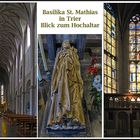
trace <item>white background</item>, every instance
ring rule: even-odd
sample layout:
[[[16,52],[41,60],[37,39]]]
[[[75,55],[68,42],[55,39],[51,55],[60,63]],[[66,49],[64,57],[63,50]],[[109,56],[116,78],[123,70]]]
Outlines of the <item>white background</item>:
[[[80,2],[74,1],[75,2],[69,1],[63,1],[65,2],[60,1],[58,2],[38,2],[37,5],[37,33],[40,34],[102,34],[103,30],[103,3],[101,2],[84,2],[78,1]],[[99,28],[56,28],[58,27],[52,28],[41,28],[41,22],[46,22],[50,23],[52,22],[57,24],[62,22],[62,21],[59,21],[59,16],[67,17],[66,16],[68,15],[53,15],[51,14],[47,15],[43,15],[43,11],[44,9],[48,11],[52,11],[54,9],[58,9],[64,11],[65,11],[69,9],[73,11],[74,12],[79,9],[82,10],[89,10],[98,11],[98,14],[96,15],[92,14],[82,15],[76,14],[78,15],[73,14],[72,16],[74,16],[81,17],[81,21],[76,22],[74,21],[72,22],[77,23],[90,23],[100,24]],[[63,21],[65,24],[69,23],[71,22],[65,21]]]

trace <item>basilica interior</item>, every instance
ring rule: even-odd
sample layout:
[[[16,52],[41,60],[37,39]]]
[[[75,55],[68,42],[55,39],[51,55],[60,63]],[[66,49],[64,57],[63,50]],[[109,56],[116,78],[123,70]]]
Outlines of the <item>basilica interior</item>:
[[[89,85],[92,85],[92,78],[91,74],[87,77],[87,68],[92,65],[92,63],[96,64],[96,66],[99,66],[101,71],[102,57],[102,48],[101,50],[102,42],[102,35],[84,35],[86,34],[80,35],[63,34],[59,34],[57,35],[38,35],[38,115],[38,135],[41,137],[75,137],[88,137],[86,136],[101,137],[102,135],[102,124],[101,101],[102,95],[100,94],[102,89],[99,89],[100,92],[96,90],[95,94],[90,88]],[[67,40],[69,41],[71,46],[77,49],[78,57],[80,64],[80,69],[84,87],[83,86],[84,91],[84,95],[82,103],[86,124],[86,129],[83,130],[77,129],[56,129],[50,131],[50,129],[47,129],[47,122],[49,114],[49,111],[51,103],[51,82],[52,72],[54,68],[54,65],[57,53],[61,52],[62,42],[66,40]],[[95,70],[96,68],[91,67]],[[91,94],[95,96],[90,96]],[[95,72],[97,75],[97,70],[96,72]],[[96,101],[92,100],[96,99]],[[101,84],[100,87],[98,88],[101,88]],[[101,82],[101,80],[98,81]],[[101,72],[100,75],[101,77]]]
[[[0,3],[0,137],[20,137],[33,136],[35,137],[37,133],[36,131],[37,101],[37,80],[36,73],[37,67],[37,60],[36,56],[37,52],[36,48],[36,40],[37,36],[36,27],[36,3]]]
[[[37,35],[36,25],[37,27],[36,7],[36,3],[0,3],[0,137],[34,137],[38,136],[43,137],[101,137],[103,133],[105,137],[140,137],[140,14],[140,3],[104,3],[104,21],[103,44],[102,43],[102,34],[59,34]],[[65,40],[69,41],[71,46],[77,50],[78,60],[80,64],[80,72],[83,82],[83,97],[81,101],[85,120],[85,127],[83,130],[79,127],[68,129],[50,129],[47,125],[49,115],[49,111],[51,107],[51,87],[52,75],[57,54],[61,51],[62,44]],[[103,92],[104,94],[102,98],[102,75],[103,75]],[[104,122],[102,126],[102,110]],[[102,56],[102,45],[103,47],[103,59]],[[103,65],[103,74],[102,72],[102,63]],[[102,109],[102,100],[104,104]]]
[[[104,65],[104,137],[140,137],[140,14],[140,4],[136,3],[108,3],[110,4],[105,3],[104,6]]]

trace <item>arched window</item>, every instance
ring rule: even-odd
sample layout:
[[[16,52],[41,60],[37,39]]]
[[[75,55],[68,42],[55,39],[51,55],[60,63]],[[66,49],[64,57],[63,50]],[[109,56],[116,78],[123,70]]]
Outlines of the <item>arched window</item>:
[[[1,88],[0,90],[1,94],[1,104],[4,104],[4,85],[1,85],[0,89]]]
[[[30,46],[30,28],[28,24],[27,29],[27,48],[31,47]]]
[[[130,92],[133,93],[140,93],[140,18],[139,14],[137,14],[130,19],[129,28],[129,55],[130,69],[129,67],[130,71]]]
[[[108,4],[105,4],[104,11],[104,93],[117,93],[117,55],[116,51],[117,47],[116,46],[116,20],[113,11],[112,7]]]

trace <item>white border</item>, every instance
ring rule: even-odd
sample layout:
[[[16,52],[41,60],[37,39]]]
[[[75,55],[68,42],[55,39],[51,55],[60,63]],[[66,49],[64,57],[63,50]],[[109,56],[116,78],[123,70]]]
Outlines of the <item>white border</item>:
[[[38,34],[101,34],[102,32],[103,22],[101,17],[103,13],[103,3],[92,1],[79,1],[81,2],[73,1],[59,1],[55,2],[51,1],[47,1],[49,2],[39,3],[38,2],[37,11],[38,22],[37,20],[38,27],[37,25],[38,30]],[[99,27],[86,27],[88,28],[80,27],[70,27],[72,23],[79,24],[83,24],[81,23],[87,24],[91,23],[95,24],[99,24]],[[75,10],[80,10],[78,9],[85,10],[89,10],[96,11],[99,13],[97,14],[77,14],[76,15]],[[43,14],[43,10],[49,11],[56,10],[65,11],[65,14]],[[41,27],[41,23],[52,23],[56,25],[54,26],[56,27]],[[80,21],[68,21],[67,19],[68,15],[70,17],[80,17]],[[68,27],[61,27],[61,28],[56,26],[57,24],[61,24],[62,25],[67,24],[70,26]],[[61,16],[61,17],[65,17],[65,21],[59,21],[59,17]],[[67,14],[67,10],[72,10],[73,12],[73,14]],[[78,8],[77,6],[78,4]]]
[[[102,30],[102,137],[99,137],[101,139],[122,139],[122,137],[104,137],[104,88],[103,84],[104,86],[103,80],[104,82],[104,58],[103,37],[103,33],[104,33]],[[73,138],[69,137],[65,138],[66,137],[38,137],[38,105],[37,108],[37,137],[0,137],[0,139],[28,139],[26,138],[31,139],[55,139],[53,138],[58,139],[73,139],[71,138],[78,139],[86,139],[84,138],[89,139],[97,139],[98,137],[71,137]],[[36,3],[47,2],[45,3],[49,2],[52,2],[52,1],[41,1],[37,0],[39,1],[0,1],[0,5],[2,3],[34,3],[38,4]],[[105,3],[140,3],[140,1],[99,1],[104,4]],[[123,139],[140,139],[139,137],[123,137]],[[37,94],[38,92],[38,79],[37,81]],[[37,78],[38,76],[38,64],[37,66]],[[38,61],[38,51],[37,53],[37,63]],[[38,94],[37,96],[37,105],[38,103]],[[37,39],[38,37],[38,31],[37,33]],[[37,52],[38,50],[38,44],[37,46]],[[76,1],[79,2],[83,2],[81,1]],[[92,1],[88,1],[86,2],[90,2]],[[94,1],[97,2],[97,1],[98,0]],[[53,3],[54,2],[55,2],[54,0]]]

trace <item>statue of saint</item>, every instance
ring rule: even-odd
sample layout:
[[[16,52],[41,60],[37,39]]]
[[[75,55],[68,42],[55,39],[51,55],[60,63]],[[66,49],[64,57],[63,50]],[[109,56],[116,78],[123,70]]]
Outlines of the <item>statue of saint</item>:
[[[52,75],[51,88],[51,105],[48,120],[48,127],[52,127],[52,128],[57,126],[57,128],[64,127],[64,128],[77,126],[80,127],[85,127],[85,121],[82,104],[83,92],[83,82],[81,77],[80,68],[79,58],[77,53],[77,49],[71,46],[69,42],[70,41],[64,41],[62,44],[61,50],[58,52],[56,57],[53,71]]]

